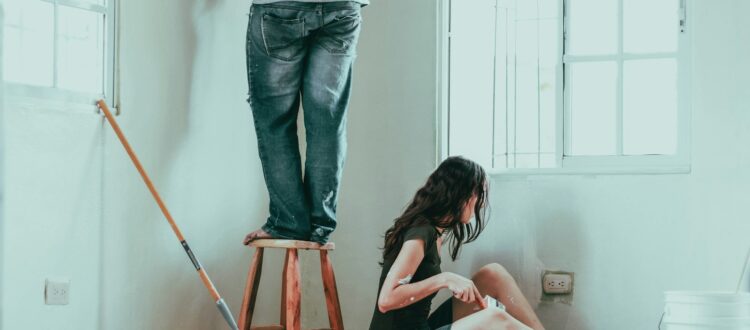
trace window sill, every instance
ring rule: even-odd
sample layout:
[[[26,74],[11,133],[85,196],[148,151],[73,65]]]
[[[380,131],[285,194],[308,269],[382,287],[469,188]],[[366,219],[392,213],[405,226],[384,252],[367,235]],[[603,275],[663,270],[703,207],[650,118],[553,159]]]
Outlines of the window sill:
[[[66,91],[47,87],[40,87],[9,83],[5,83],[6,108],[9,110],[34,111],[42,110],[51,111],[58,111],[67,113],[99,115],[99,110],[95,102],[103,97],[93,93],[82,93]]]
[[[686,165],[684,166],[674,166],[642,167],[638,168],[630,167],[605,167],[583,168],[548,168],[536,169],[532,168],[528,169],[498,169],[488,170],[488,175],[497,178],[513,178],[534,176],[535,177],[551,176],[574,175],[584,176],[609,175],[656,175],[691,174],[691,166]]]

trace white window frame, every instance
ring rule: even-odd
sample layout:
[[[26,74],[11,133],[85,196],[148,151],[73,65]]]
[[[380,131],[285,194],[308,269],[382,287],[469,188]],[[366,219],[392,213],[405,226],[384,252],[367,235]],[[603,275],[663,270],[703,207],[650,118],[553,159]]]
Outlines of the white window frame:
[[[685,174],[691,171],[691,95],[692,32],[689,25],[690,5],[691,0],[680,0],[680,22],[681,30],[678,41],[678,51],[674,53],[654,54],[643,55],[623,53],[623,0],[618,0],[618,28],[619,34],[618,55],[588,56],[564,55],[564,50],[568,19],[565,14],[567,0],[558,0],[558,25],[560,47],[558,47],[560,62],[559,66],[556,114],[556,156],[558,167],[552,168],[530,168],[486,169],[492,174],[515,175],[600,174]],[[661,55],[676,55],[678,59],[678,123],[677,150],[675,155],[622,155],[622,110],[623,106],[622,93],[622,69],[623,61],[631,59],[665,58]],[[618,156],[579,156],[569,155],[570,146],[569,107],[567,106],[569,90],[565,88],[567,76],[564,72],[566,63],[578,62],[585,60],[605,60],[617,60],[618,65],[617,146]],[[438,5],[438,46],[437,105],[436,124],[437,130],[436,162],[438,163],[449,156],[448,143],[449,136],[450,50],[450,2],[459,0],[439,0]]]
[[[0,132],[0,239],[5,239],[5,199],[5,171],[4,167],[5,161],[5,144],[4,133]],[[4,263],[5,251],[4,244],[0,242],[0,292],[5,292],[4,284],[5,276]],[[0,81],[0,128],[4,129],[5,96],[3,83]],[[5,19],[4,0],[0,0],[0,45],[2,45],[4,40],[4,29]],[[0,326],[2,326],[4,318],[3,303],[0,301]],[[1,64],[4,58],[3,49],[0,49],[0,62]],[[0,65],[0,78],[4,74],[2,65]]]
[[[104,42],[103,93],[90,93],[67,90],[56,87],[40,86],[11,82],[5,82],[5,93],[9,108],[25,110],[57,110],[80,113],[95,114],[99,112],[96,102],[101,99],[113,100],[117,97],[116,90],[117,18],[117,12],[118,0],[105,0],[105,5],[100,5],[74,0],[36,0],[54,4],[55,20],[57,20],[58,5],[81,9],[103,14],[105,34]],[[53,57],[55,62],[53,66],[53,84],[57,84],[58,56],[58,44],[57,21],[54,25],[53,49],[55,53]]]

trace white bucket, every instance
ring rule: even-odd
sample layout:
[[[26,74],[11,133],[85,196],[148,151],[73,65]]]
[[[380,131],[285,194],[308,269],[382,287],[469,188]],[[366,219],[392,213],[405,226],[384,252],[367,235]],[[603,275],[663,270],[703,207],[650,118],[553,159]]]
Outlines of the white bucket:
[[[750,293],[685,291],[671,291],[665,293],[665,308],[662,329],[671,330],[712,329],[731,330],[750,330]]]

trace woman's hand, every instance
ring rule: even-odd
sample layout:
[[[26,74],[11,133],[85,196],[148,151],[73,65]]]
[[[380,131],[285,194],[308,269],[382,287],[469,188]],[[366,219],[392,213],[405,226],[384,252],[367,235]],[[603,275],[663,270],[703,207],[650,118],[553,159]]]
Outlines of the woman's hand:
[[[481,294],[471,280],[457,274],[448,272],[444,272],[440,274],[443,287],[448,289],[452,292],[454,297],[466,303],[475,303],[479,304],[481,308],[486,308],[484,300]]]

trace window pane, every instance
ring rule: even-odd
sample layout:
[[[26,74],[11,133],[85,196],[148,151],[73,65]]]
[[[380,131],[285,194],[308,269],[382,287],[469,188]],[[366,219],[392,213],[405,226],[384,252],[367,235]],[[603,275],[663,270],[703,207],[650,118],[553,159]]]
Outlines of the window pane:
[[[498,169],[502,169],[509,168],[511,167],[507,165],[511,165],[508,160],[508,156],[504,155],[496,155],[494,159],[495,163],[495,164],[494,168]]]
[[[493,118],[494,39],[495,13],[494,0],[484,0],[469,2],[453,1],[451,5],[450,77],[449,132],[449,151],[451,155],[462,155],[472,159],[489,168],[492,164]]]
[[[540,124],[540,153],[550,153],[554,155],[557,148],[557,94],[555,89],[556,83],[556,71],[545,69],[540,71]]]
[[[536,153],[526,154],[528,153],[522,153],[518,152],[515,156],[514,164],[516,168],[538,168],[539,160],[539,155]]]
[[[590,63],[577,63],[570,65],[570,92],[569,92],[571,139],[570,143],[572,155],[616,155],[616,96],[617,66],[615,62],[592,62]]]
[[[623,2],[624,20],[624,48],[625,52],[637,53],[652,52],[669,52],[677,50],[679,21],[678,20],[679,5],[678,0],[628,0]]]
[[[515,1],[516,17],[517,21],[522,21],[531,19],[532,20],[537,20],[539,13],[539,5],[538,0],[528,1],[529,0],[524,1],[523,0],[519,1]]]
[[[558,68],[560,61],[558,19],[553,15],[557,14],[552,0],[519,2],[501,2],[498,12],[495,92],[495,168],[536,168],[540,166],[554,166],[554,157],[556,145],[556,106],[557,94],[555,90]],[[548,158],[544,153],[552,154]]]
[[[556,156],[556,154],[552,153],[542,153],[540,156],[540,168],[553,168],[558,167]]]
[[[516,86],[515,126],[516,130],[515,152],[535,155],[539,150],[539,103],[540,99],[539,90],[540,85],[538,77],[539,67],[539,57],[538,22],[534,20],[525,20],[516,22],[517,33],[516,68],[515,82]],[[518,167],[529,167],[527,161],[522,164],[518,163]],[[537,167],[536,160],[531,167]]]
[[[103,89],[104,35],[103,15],[88,11],[69,7],[61,6],[58,8],[59,22],[58,38],[59,52],[58,64],[59,80],[59,88],[85,92],[101,93]]]
[[[515,53],[515,28],[514,24],[516,18],[512,16],[516,11],[508,8],[502,7],[498,9],[497,26],[495,64],[496,72],[494,94],[495,92],[494,141],[494,168],[508,168],[510,164],[507,156],[509,143],[514,139],[509,135],[513,132],[507,127],[509,111],[507,110],[512,109],[513,96],[513,86],[511,78],[515,73],[513,61],[515,57],[511,54]]]
[[[658,60],[648,60],[628,61],[624,62],[624,90],[623,129],[624,133],[623,148],[624,153],[630,155],[663,154],[675,154],[677,146],[677,68],[676,59],[660,59]]]
[[[540,145],[542,154],[541,167],[553,167],[557,164],[554,163],[555,152],[557,148],[557,121],[558,99],[558,70],[560,63],[560,52],[558,40],[558,19],[544,19],[540,21],[540,70],[539,74],[540,112]],[[551,159],[552,163],[544,160]],[[549,153],[552,155],[544,155],[544,153]]]
[[[568,12],[567,15],[569,31],[567,37],[568,47],[565,53],[579,55],[608,54],[613,54],[617,52],[618,38],[618,25],[617,0],[569,0]]]
[[[36,0],[6,0],[4,4],[5,10],[5,32],[3,44],[4,58],[3,64],[6,81],[18,83],[51,87],[53,83],[53,39],[54,35],[53,18],[54,12],[52,4]]]
[[[559,7],[560,1],[558,0],[539,0],[539,19],[557,19],[559,16],[559,10],[558,5]]]

